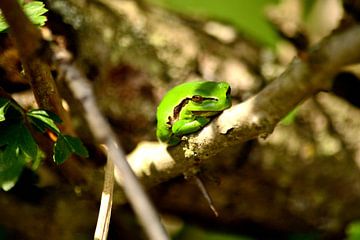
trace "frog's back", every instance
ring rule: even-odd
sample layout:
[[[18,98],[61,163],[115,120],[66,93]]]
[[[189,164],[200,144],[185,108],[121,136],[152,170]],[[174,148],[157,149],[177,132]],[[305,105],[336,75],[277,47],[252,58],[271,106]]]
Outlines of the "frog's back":
[[[204,89],[202,92],[201,89],[203,84],[210,83],[214,83],[212,82],[201,81],[197,82],[189,82],[178,85],[168,91],[163,98],[157,109],[157,116],[158,126],[166,123],[168,121],[168,117],[173,115],[173,111],[174,107],[181,103],[184,98],[193,96],[194,94],[203,95]]]
[[[167,123],[169,120],[169,116],[172,116],[174,108],[182,102],[185,98],[190,97],[197,95],[209,97],[212,97],[213,93],[217,93],[216,89],[223,87],[227,87],[229,85],[223,82],[201,81],[196,81],[194,82],[189,82],[178,85],[171,89],[167,93],[163,98],[157,109],[157,136],[161,141],[166,142],[168,141],[172,134],[170,127],[172,127]]]

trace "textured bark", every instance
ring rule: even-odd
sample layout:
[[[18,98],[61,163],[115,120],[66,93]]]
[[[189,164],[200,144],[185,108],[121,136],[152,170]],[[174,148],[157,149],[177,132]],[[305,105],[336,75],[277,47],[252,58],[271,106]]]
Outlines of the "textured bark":
[[[360,178],[359,172],[360,152],[360,114],[359,109],[328,93],[322,93],[303,102],[293,125],[274,125],[287,111],[281,103],[275,104],[276,109],[268,109],[274,112],[282,112],[265,124],[264,133],[272,133],[265,139],[254,140],[249,143],[232,145],[220,152],[218,147],[212,146],[215,155],[207,160],[207,165],[194,161],[203,170],[210,193],[220,214],[219,219],[214,217],[194,184],[190,184],[179,179],[155,187],[152,192],[158,206],[168,212],[176,213],[205,224],[238,228],[249,222],[281,231],[297,231],[314,230],[326,234],[340,233],[348,222],[360,217]],[[232,86],[235,103],[250,97],[259,91],[265,83],[261,74],[260,50],[238,37],[227,43],[208,35],[203,27],[206,23],[182,18],[172,13],[130,1],[93,0],[89,1],[63,0],[49,1],[50,8],[60,14],[73,28],[69,37],[69,46],[75,46],[77,60],[94,84],[102,110],[111,121],[126,149],[130,152],[140,140],[155,140],[154,132],[155,126],[154,122],[156,105],[166,90],[180,82],[200,75],[210,79],[226,79]],[[318,86],[324,76],[329,77],[337,72],[339,62],[330,60],[331,65],[323,64],[328,55],[311,53],[320,58],[302,59],[306,63],[327,67],[311,70],[302,68],[314,82],[304,87],[298,85],[299,89],[310,95],[322,88],[328,88],[329,84]],[[162,159],[155,153],[148,153],[149,172],[138,170],[146,185],[155,185],[174,176],[169,171],[159,172],[152,159]],[[300,92],[290,89],[286,94],[294,105],[305,98],[293,99]],[[268,88],[262,96],[271,95],[275,89]],[[8,215],[6,204],[2,202],[1,209]],[[326,50],[333,48],[343,51],[333,43]],[[242,135],[236,134],[232,136],[236,142]],[[219,179],[220,185],[214,183],[211,178]],[[201,141],[202,131],[194,141]],[[81,209],[92,213],[94,208]],[[226,142],[225,137],[214,140]],[[299,59],[292,66],[302,64]],[[274,84],[279,91],[284,87]],[[258,136],[259,128],[252,138]],[[299,76],[298,72],[293,72],[295,76]],[[186,166],[180,173],[186,172]],[[27,202],[18,204],[27,206]],[[20,224],[19,229],[26,229]],[[228,116],[226,112],[221,118]],[[206,155],[207,151],[199,153]],[[154,174],[159,178],[152,178]]]
[[[88,71],[92,67],[89,77],[95,80],[95,89],[99,89],[99,102],[104,112],[111,120],[128,149],[133,148],[138,139],[154,139],[153,121],[156,105],[166,89],[186,79],[190,79],[198,74],[213,79],[222,79],[230,82],[236,100],[247,98],[257,92],[263,84],[260,72],[259,50],[238,37],[228,44],[208,35],[203,29],[205,23],[186,20],[171,13],[156,8],[138,5],[134,2],[100,0],[83,3],[76,1],[55,1],[50,5],[75,27],[78,47],[78,60]],[[354,128],[341,125],[337,128],[333,127],[333,117],[346,116],[334,110],[348,108],[349,114],[358,114],[358,110],[327,94],[322,94],[314,100],[309,100],[301,107],[297,122],[289,126],[279,126],[268,139],[252,146],[228,148],[207,160],[212,165],[207,165],[222,182],[218,187],[210,182],[210,191],[220,212],[219,223],[240,223],[245,219],[283,230],[297,231],[307,229],[334,232],[340,231],[348,221],[358,216],[358,211],[349,211],[359,199],[359,193],[354,190],[359,183],[353,149],[348,147],[347,140],[357,147],[358,138],[354,134],[350,139],[339,132],[359,131],[359,118],[351,117]],[[246,119],[258,121],[264,119],[255,130],[253,137],[263,131],[266,135],[272,131],[275,123],[289,111],[289,103],[294,105],[321,89],[328,89],[333,75],[343,66],[359,59],[357,55],[351,56],[349,48],[358,28],[338,41],[329,38],[312,51],[303,59],[297,59],[273,86],[256,96],[257,100],[254,108],[243,114]],[[160,201],[160,206],[194,215],[203,216],[212,215],[204,201],[195,201],[199,196],[189,183],[169,187],[165,195],[163,186],[154,197]],[[149,172],[141,172],[145,184],[154,185],[168,178],[169,170],[159,171],[155,162],[150,161]],[[265,107],[269,96],[278,94],[277,103],[268,106],[267,112],[256,117],[250,113]],[[218,146],[227,145],[227,136],[214,135]],[[188,147],[201,156],[214,154],[206,150]],[[204,144],[204,134],[203,130],[198,136],[198,142]],[[235,120],[228,114],[222,114],[220,119]],[[191,171],[192,163],[178,172]],[[243,135],[233,132],[234,141]],[[141,158],[129,157],[140,165]],[[147,153],[147,158],[158,158],[153,154]],[[246,151],[251,153],[247,156],[241,157]],[[350,121],[342,118],[338,123]],[[153,174],[159,175],[154,181]],[[326,126],[318,126],[320,121]],[[132,132],[124,130],[132,127]],[[74,17],[74,11],[80,20]],[[355,48],[359,49],[358,40]],[[211,129],[215,123],[206,128]],[[177,148],[181,156],[181,148]],[[239,159],[246,163],[238,163]]]

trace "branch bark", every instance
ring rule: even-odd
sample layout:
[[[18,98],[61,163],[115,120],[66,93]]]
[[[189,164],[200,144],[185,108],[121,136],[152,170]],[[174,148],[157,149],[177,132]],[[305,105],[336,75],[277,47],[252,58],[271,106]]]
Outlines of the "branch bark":
[[[7,0],[0,1],[0,8],[4,16],[10,27],[10,32],[13,38],[21,59],[27,77],[31,85],[37,102],[39,107],[54,112],[62,119],[64,123],[61,127],[63,131],[69,134],[74,134],[69,114],[62,106],[61,97],[58,92],[57,87],[50,70],[46,48],[40,32],[30,21],[22,10],[17,1]]]
[[[58,67],[61,74],[64,75],[68,85],[78,99],[82,102],[85,112],[86,118],[95,137],[98,143],[106,145],[109,159],[114,162],[115,167],[120,171],[124,181],[123,188],[138,217],[150,239],[163,240],[168,239],[167,233],[163,227],[158,216],[149,199],[136,178],[126,161],[125,156],[114,134],[98,108],[90,85],[84,77],[68,62],[60,59]],[[53,59],[52,52],[49,45],[43,43],[40,32],[28,19],[17,2],[12,0],[5,0],[0,2],[0,7],[9,25],[22,60],[25,70],[28,75],[37,101],[40,107],[54,112],[60,116],[69,128],[65,132],[72,132],[69,116],[62,106],[60,97],[54,80],[52,77],[48,63]],[[48,57],[42,53],[49,53]]]
[[[305,58],[295,58],[285,72],[260,92],[248,100],[225,111],[200,132],[184,137],[182,143],[174,147],[168,147],[155,143],[142,143],[128,157],[130,164],[137,175],[146,185],[150,186],[182,174],[190,174],[197,171],[200,162],[205,163],[221,151],[227,147],[236,145],[259,136],[265,138],[273,131],[279,121],[299,103],[322,90],[331,88],[333,76],[345,66],[360,62],[360,39],[356,36],[360,36],[360,26],[357,25],[341,33],[335,34],[325,39],[310,50]]]

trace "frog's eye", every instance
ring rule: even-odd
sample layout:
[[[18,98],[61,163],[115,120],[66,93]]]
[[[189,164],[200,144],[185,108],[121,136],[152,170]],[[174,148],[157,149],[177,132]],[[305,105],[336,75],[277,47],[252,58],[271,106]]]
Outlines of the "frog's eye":
[[[191,99],[194,103],[195,102],[199,103],[203,101],[203,97],[199,95],[194,95],[194,97],[193,95]]]

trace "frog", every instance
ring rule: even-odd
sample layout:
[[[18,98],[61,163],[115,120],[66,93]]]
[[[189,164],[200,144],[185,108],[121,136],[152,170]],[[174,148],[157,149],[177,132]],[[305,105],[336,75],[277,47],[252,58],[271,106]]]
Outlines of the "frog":
[[[201,80],[187,82],[176,86],[167,92],[158,106],[156,115],[157,119],[157,127],[156,134],[159,141],[165,143],[170,146],[174,146],[179,144],[183,136],[199,131],[204,127],[216,116],[226,109],[231,108],[231,88],[229,84],[225,82],[221,82]]]

